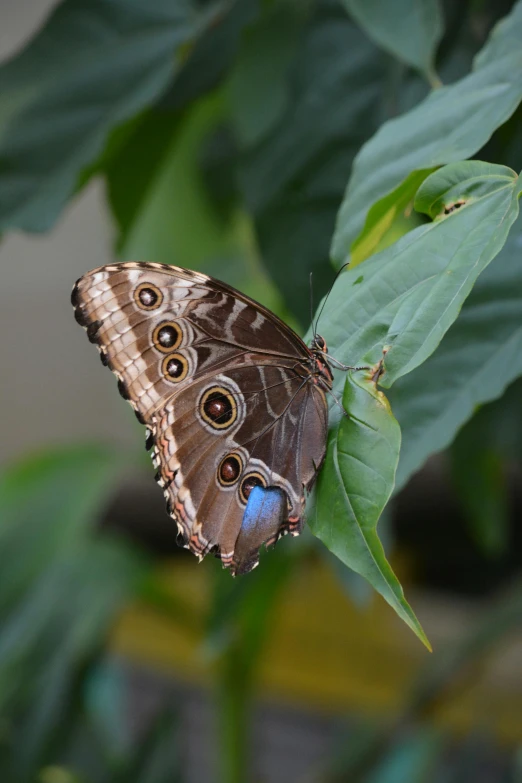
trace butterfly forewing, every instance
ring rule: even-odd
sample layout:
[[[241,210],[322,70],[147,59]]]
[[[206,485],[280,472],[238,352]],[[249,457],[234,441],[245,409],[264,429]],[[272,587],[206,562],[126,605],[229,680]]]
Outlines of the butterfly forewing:
[[[99,350],[104,363],[116,373],[120,391],[149,429],[148,441],[168,505],[185,545],[201,557],[211,550],[234,572],[246,572],[256,565],[261,544],[273,542],[285,532],[300,533],[305,489],[309,488],[324,457],[327,427],[327,407],[323,391],[314,381],[309,367],[310,353],[299,337],[274,314],[223,283],[189,270],[153,264],[112,264],[92,271],[77,281],[72,298],[77,318]]]

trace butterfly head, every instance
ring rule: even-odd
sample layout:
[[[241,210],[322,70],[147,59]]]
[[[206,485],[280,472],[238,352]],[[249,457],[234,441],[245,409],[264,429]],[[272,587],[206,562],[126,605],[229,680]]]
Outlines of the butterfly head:
[[[327,350],[327,345],[325,340],[320,334],[315,334],[311,342],[310,348],[313,352],[317,351],[327,353],[328,349]]]
[[[310,345],[310,349],[313,356],[314,364],[314,376],[316,382],[326,386],[326,388],[331,389],[333,381],[333,375],[327,358],[328,350],[326,342],[322,336],[315,334]]]

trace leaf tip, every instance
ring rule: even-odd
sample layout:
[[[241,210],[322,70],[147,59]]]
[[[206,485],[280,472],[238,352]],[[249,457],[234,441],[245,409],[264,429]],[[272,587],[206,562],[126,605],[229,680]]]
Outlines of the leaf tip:
[[[401,607],[403,611],[397,612],[403,621],[405,621],[408,626],[414,633],[429,652],[432,653],[433,649],[431,644],[419,621],[407,601],[404,598]]]
[[[419,639],[423,644],[428,651],[429,653],[433,653],[433,648],[428,638],[420,625],[419,626],[420,633],[416,633]]]

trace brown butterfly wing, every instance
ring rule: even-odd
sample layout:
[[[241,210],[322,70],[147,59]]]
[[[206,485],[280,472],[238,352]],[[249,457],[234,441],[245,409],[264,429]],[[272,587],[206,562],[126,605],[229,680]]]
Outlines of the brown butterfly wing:
[[[259,547],[289,531],[297,534],[301,528],[305,488],[310,486],[324,457],[327,426],[327,408],[323,392],[314,384],[306,364],[309,357],[308,348],[288,326],[259,304],[222,283],[190,270],[153,264],[128,263],[101,267],[80,278],[73,291],[76,318],[99,349],[102,359],[117,375],[120,392],[131,402],[140,420],[148,425],[148,446],[154,446],[153,458],[172,514],[187,547],[201,556],[212,550],[235,572],[246,572],[256,564]],[[245,515],[249,493],[256,484],[275,488],[269,500]],[[248,515],[248,530],[241,524]]]
[[[271,543],[286,532],[297,534],[301,531],[306,489],[310,487],[324,456],[327,428],[326,405],[323,393],[294,370],[266,360],[263,365],[237,365],[216,376],[198,381],[175,394],[153,415],[154,459],[158,469],[158,479],[164,489],[169,511],[176,520],[185,545],[201,556],[212,550],[235,572],[247,571],[256,564],[259,547],[264,543]],[[271,526],[252,526],[244,553],[237,546],[250,492],[254,484],[281,489],[285,499],[284,507]],[[208,402],[213,396],[232,411],[223,430],[224,419],[218,414],[214,420]]]
[[[73,289],[72,300],[77,321],[86,329],[89,339],[98,346],[102,359],[117,375],[121,393],[133,406],[143,420],[147,421],[151,411],[171,394],[173,379],[167,379],[162,361],[183,343],[189,363],[197,361],[197,367],[191,364],[188,372],[202,374],[229,362],[246,350],[267,351],[271,354],[301,358],[307,349],[298,336],[274,315],[260,305],[223,284],[204,275],[179,268],[155,264],[125,263],[97,268],[79,279]],[[161,324],[172,327],[181,339],[163,347],[157,342]],[[198,348],[197,358],[191,348]],[[159,327],[156,335],[152,327]]]

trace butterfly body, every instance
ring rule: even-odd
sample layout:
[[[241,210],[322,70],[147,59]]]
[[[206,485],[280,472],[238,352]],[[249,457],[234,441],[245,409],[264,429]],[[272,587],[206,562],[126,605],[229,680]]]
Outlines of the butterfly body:
[[[309,348],[286,324],[264,307],[225,284],[204,275],[177,267],[143,263],[126,263],[103,266],[77,280],[72,296],[76,318],[99,349],[102,362],[117,375],[119,392],[131,403],[140,421],[146,425],[146,446],[151,449],[158,483],[163,487],[169,513],[175,519],[182,543],[201,558],[212,550],[233,573],[245,573],[257,564],[261,544],[270,545],[287,532],[297,535],[302,529],[305,498],[324,459],[327,433],[327,406],[325,394],[332,388],[332,375],[323,338],[317,335]]]

